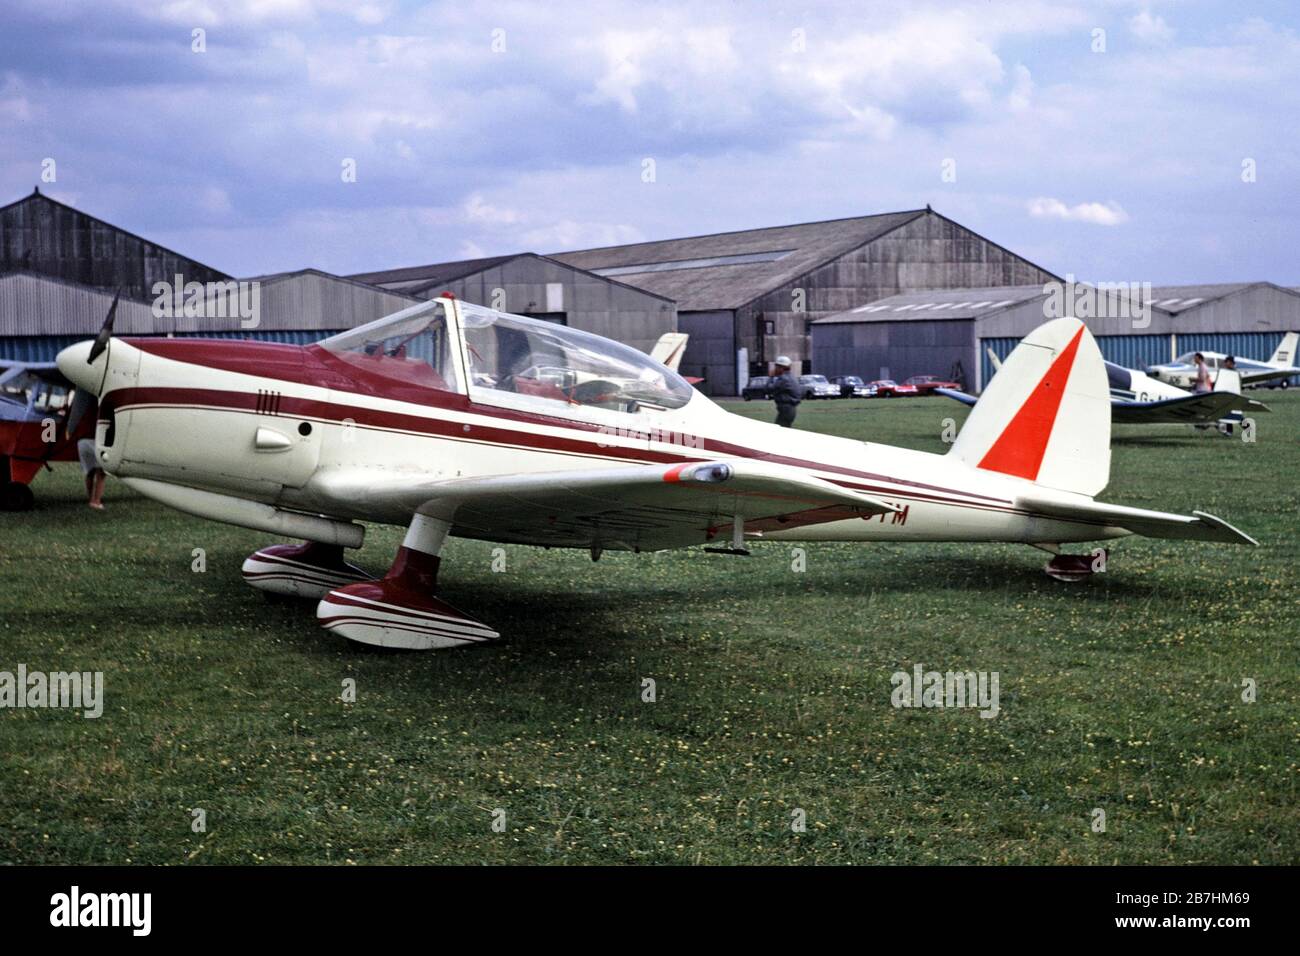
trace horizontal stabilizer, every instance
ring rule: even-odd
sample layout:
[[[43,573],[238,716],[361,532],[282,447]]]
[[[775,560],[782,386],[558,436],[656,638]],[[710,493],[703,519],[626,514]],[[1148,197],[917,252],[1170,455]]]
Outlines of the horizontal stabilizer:
[[[933,392],[955,400],[967,406],[974,406],[977,401],[976,397],[960,390],[943,387],[936,387]]]
[[[1123,529],[1144,537],[1205,541],[1221,543],[1257,545],[1257,541],[1216,516],[1198,511],[1189,516],[1154,511],[1092,501],[1084,499],[1068,500],[1029,495],[1017,498],[1017,506],[1041,515],[1100,524]]]

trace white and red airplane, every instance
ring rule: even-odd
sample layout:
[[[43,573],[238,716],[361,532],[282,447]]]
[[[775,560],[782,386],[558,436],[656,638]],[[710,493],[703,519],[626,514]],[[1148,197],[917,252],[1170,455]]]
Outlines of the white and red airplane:
[[[1061,554],[1061,545],[1130,535],[1254,545],[1253,539],[1210,514],[1179,515],[1096,502],[1109,477],[1110,393],[1102,358],[1086,326],[1071,317],[1043,324],[1018,346],[975,406],[950,451],[940,455],[778,427],[728,413],[643,352],[578,330],[486,309],[444,296],[306,347],[224,340],[112,338],[110,320],[96,341],[71,345],[57,359],[65,376],[101,397],[96,450],[106,470],[147,496],[198,516],[306,540],[259,549],[244,562],[243,575],[257,589],[315,598],[321,625],[356,642],[424,650],[483,642],[500,635],[436,596],[439,556],[448,535],[530,545],[641,552],[703,544],[745,555],[747,540],[1020,542],[1050,551],[1049,574],[1080,578],[1095,566],[1091,554]],[[362,520],[409,527],[389,572],[378,581],[344,561],[344,550],[363,544]]]

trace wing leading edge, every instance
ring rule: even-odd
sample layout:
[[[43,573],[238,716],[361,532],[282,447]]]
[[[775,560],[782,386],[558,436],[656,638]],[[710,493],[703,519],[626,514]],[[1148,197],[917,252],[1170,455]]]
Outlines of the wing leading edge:
[[[633,550],[657,550],[715,541],[739,518],[760,528],[802,525],[896,512],[897,506],[788,467],[747,460],[719,460],[670,465],[647,465],[429,481],[388,477],[383,473],[337,474],[319,479],[317,490],[347,505],[357,517],[382,516],[401,523],[416,511],[451,520],[456,535],[551,546]]]

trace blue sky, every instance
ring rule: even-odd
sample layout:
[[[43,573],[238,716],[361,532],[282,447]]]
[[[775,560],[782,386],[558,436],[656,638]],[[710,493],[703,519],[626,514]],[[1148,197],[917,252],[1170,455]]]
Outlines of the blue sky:
[[[226,271],[244,276],[308,265],[342,273],[525,250],[542,252],[914,208],[928,204],[1054,272],[1093,280],[1165,283],[1264,279],[1300,285],[1300,15],[1290,3],[1130,2],[1123,0],[783,4],[750,2],[408,3],[395,0],[98,0],[7,0],[0,14],[0,202],[28,194],[52,158],[56,177],[43,191]],[[344,161],[355,161],[356,182],[343,181]],[[205,51],[193,51],[195,29],[204,30]]]

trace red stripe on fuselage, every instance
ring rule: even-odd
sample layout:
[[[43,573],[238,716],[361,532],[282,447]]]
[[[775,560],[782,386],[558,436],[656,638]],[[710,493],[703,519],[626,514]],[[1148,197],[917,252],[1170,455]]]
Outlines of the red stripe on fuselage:
[[[710,453],[710,458],[610,444],[599,426],[540,415],[523,414],[463,401],[464,410],[508,422],[563,428],[583,436],[570,438],[547,435],[513,428],[461,423],[437,418],[289,396],[282,397],[279,417],[303,418],[333,424],[348,422],[355,426],[397,431],[486,444],[509,445],[582,456],[670,464],[690,464],[721,456],[754,459],[848,476],[859,482],[841,481],[843,485],[866,491],[899,495],[899,488],[859,483],[863,480],[883,482],[909,489],[908,498],[951,504],[950,494],[988,503],[998,510],[1005,510],[1010,500],[828,464],[773,454],[710,439],[702,440],[703,450]],[[101,399],[104,410],[150,406],[204,408],[253,411],[257,396],[225,389],[137,388],[116,389]]]
[[[1084,331],[1082,325],[1066,348],[1060,354],[979,463],[980,468],[1032,480],[1037,478]]]
[[[303,347],[249,340],[132,338],[131,344],[149,353],[172,360],[249,375],[413,404],[426,408],[438,408],[481,414],[504,421],[562,428],[576,433],[603,434],[600,426],[559,417],[475,404],[462,393],[408,384],[372,371],[362,362],[348,361],[317,345]],[[1009,500],[817,462],[783,456],[711,439],[702,439],[702,449],[711,455],[759,459],[802,468],[810,468],[870,481],[884,481],[896,485],[1003,505],[1012,504]],[[343,410],[343,414],[328,412],[315,416],[323,421],[347,419],[381,428],[394,428],[428,434],[446,434],[446,427],[461,428],[460,424],[441,422],[439,428],[427,425],[436,419],[317,402],[318,407]],[[640,451],[620,447],[601,456],[656,462],[702,461],[708,458]],[[495,429],[474,425],[474,435],[490,434],[489,441],[536,447],[535,441],[504,441]],[[278,411],[288,416],[306,400],[285,396]],[[588,455],[593,443],[578,440],[565,450]],[[194,401],[190,403],[243,407],[237,401]],[[166,399],[144,402],[132,399],[131,404],[172,403]],[[424,424],[387,424],[384,418]],[[237,395],[241,393],[192,390],[207,394]],[[943,500],[933,495],[916,494],[919,499]],[[133,389],[129,392],[156,392],[165,390]],[[568,443],[565,439],[546,439],[551,442]]]

